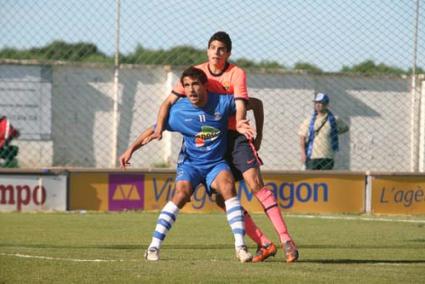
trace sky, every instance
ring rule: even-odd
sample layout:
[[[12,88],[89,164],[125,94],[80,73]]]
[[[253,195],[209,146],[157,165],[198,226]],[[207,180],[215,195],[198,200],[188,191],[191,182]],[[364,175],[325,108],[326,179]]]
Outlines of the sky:
[[[231,35],[233,43],[232,58],[245,58],[258,62],[263,60],[276,61],[289,68],[297,62],[308,62],[316,65],[326,71],[338,71],[345,65],[349,66],[370,59],[376,62],[407,69],[413,65],[413,60],[416,2],[420,2],[420,10],[417,55],[417,65],[425,67],[425,0],[280,0],[220,0],[212,1],[200,0],[196,1],[190,0],[120,0],[120,52],[125,53],[132,52],[139,45],[153,49],[167,49],[179,45],[189,45],[202,49],[206,48],[209,37],[218,30],[224,30]],[[100,50],[110,55],[115,52],[115,32],[116,0],[0,0],[0,48],[13,47],[22,49],[42,46],[59,39],[74,43],[81,41],[95,43]]]

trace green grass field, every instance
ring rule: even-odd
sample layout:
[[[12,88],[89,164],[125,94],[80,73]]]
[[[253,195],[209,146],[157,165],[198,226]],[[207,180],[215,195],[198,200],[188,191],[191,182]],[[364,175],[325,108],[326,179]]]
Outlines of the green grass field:
[[[0,213],[0,283],[202,283],[397,283],[425,283],[425,217],[416,217],[417,223],[373,221],[362,220],[356,216],[351,220],[310,218],[294,215],[286,216],[287,224],[300,249],[300,262],[286,265],[281,249],[276,256],[263,263],[239,263],[234,257],[233,239],[223,214],[180,214],[173,228],[167,237],[161,251],[161,260],[156,263],[148,263],[143,258],[143,251],[149,243],[158,213],[129,213]],[[278,239],[267,218],[263,214],[252,216],[275,243]],[[250,251],[255,254],[255,245],[249,240]]]

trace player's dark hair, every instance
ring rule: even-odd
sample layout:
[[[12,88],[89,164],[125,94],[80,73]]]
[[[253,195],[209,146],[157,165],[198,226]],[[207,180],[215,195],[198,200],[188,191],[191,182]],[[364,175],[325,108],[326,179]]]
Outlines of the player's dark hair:
[[[180,80],[183,86],[183,79],[186,77],[190,77],[199,80],[202,84],[206,84],[208,81],[208,79],[204,71],[198,68],[192,66],[183,71],[183,72],[180,78]]]
[[[223,31],[219,31],[212,35],[208,42],[208,49],[210,46],[211,42],[216,40],[225,44],[227,51],[227,52],[231,52],[232,48],[232,42],[230,37],[230,35]]]

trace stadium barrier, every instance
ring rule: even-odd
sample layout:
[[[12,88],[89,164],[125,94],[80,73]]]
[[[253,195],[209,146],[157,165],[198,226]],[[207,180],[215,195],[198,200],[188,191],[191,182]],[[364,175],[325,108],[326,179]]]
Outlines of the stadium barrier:
[[[91,210],[112,211],[129,209],[158,210],[173,196],[175,188],[174,184],[175,172],[167,170],[151,172],[129,171],[125,172],[119,171],[103,171],[99,170],[79,171],[70,170],[70,210]],[[323,174],[300,172],[265,172],[264,176],[265,184],[277,197],[280,208],[289,212],[338,213],[364,213],[365,196],[365,173],[337,173]],[[183,212],[212,212],[221,210],[215,205],[215,195],[209,196],[204,187],[200,186],[195,191],[189,204],[184,207]],[[261,212],[262,208],[252,193],[243,182],[238,182],[235,187],[244,207],[251,212]]]
[[[3,169],[0,172],[0,212],[9,211],[22,211],[26,212],[37,211],[67,211],[68,189],[67,181],[68,179],[68,172],[33,170],[9,170]]]
[[[53,210],[57,211],[72,210],[113,211],[134,210],[156,211],[162,208],[173,196],[175,189],[175,173],[171,170],[131,170],[109,169],[105,170],[89,169],[58,169],[41,171],[0,170],[0,211],[34,211]],[[425,214],[425,174],[368,172],[316,171],[293,171],[281,172],[263,171],[265,184],[274,194],[282,211],[294,213],[310,213],[395,214],[408,215]],[[215,204],[215,195],[209,196],[201,185],[194,193],[191,202],[184,207],[182,212],[197,213],[221,212]],[[249,212],[262,212],[263,209],[244,182],[237,182],[236,189],[243,205]]]
[[[367,190],[369,197],[370,205],[367,205],[368,211],[374,214],[406,214],[410,215],[419,214],[425,214],[425,174],[420,175],[411,173],[386,173],[374,172],[367,174],[368,184]]]

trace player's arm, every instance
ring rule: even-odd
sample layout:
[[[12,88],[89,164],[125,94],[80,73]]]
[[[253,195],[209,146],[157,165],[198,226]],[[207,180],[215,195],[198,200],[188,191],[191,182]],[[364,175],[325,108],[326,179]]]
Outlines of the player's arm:
[[[247,104],[245,100],[241,99],[237,99],[235,102],[236,106],[236,130],[247,137],[247,139],[253,139],[255,136],[255,131],[251,126],[250,128],[249,122],[246,118]]]
[[[250,126],[249,122],[246,118],[247,105],[246,101],[241,99],[237,99],[235,102],[236,108],[236,130],[240,133],[246,136],[247,139],[253,139],[254,136],[255,138],[255,130]]]
[[[252,139],[256,136],[255,131],[251,126],[250,128],[249,122],[246,118],[247,106],[249,99],[247,89],[246,77],[246,73],[242,69],[238,68],[234,76],[234,95],[236,106],[236,130],[240,133],[245,135],[248,139]]]
[[[162,103],[159,110],[157,118],[157,123],[154,134],[147,137],[145,141],[142,142],[145,144],[149,142],[154,139],[161,140],[162,136],[162,132],[165,130],[165,126],[171,106],[178,100],[179,96],[174,93],[171,93]]]
[[[126,166],[131,164],[129,162],[132,156],[132,154],[144,145],[146,145],[149,141],[153,140],[151,138],[147,143],[143,142],[148,138],[154,134],[154,128],[150,127],[140,134],[139,136],[130,147],[128,147],[124,153],[119,157],[120,167],[122,168],[126,168]]]
[[[264,110],[262,101],[256,98],[250,97],[249,100],[248,106],[247,110],[252,110],[254,115],[255,120],[256,132],[256,136],[254,140],[254,145],[256,150],[259,150],[260,148],[263,136],[264,115]]]

